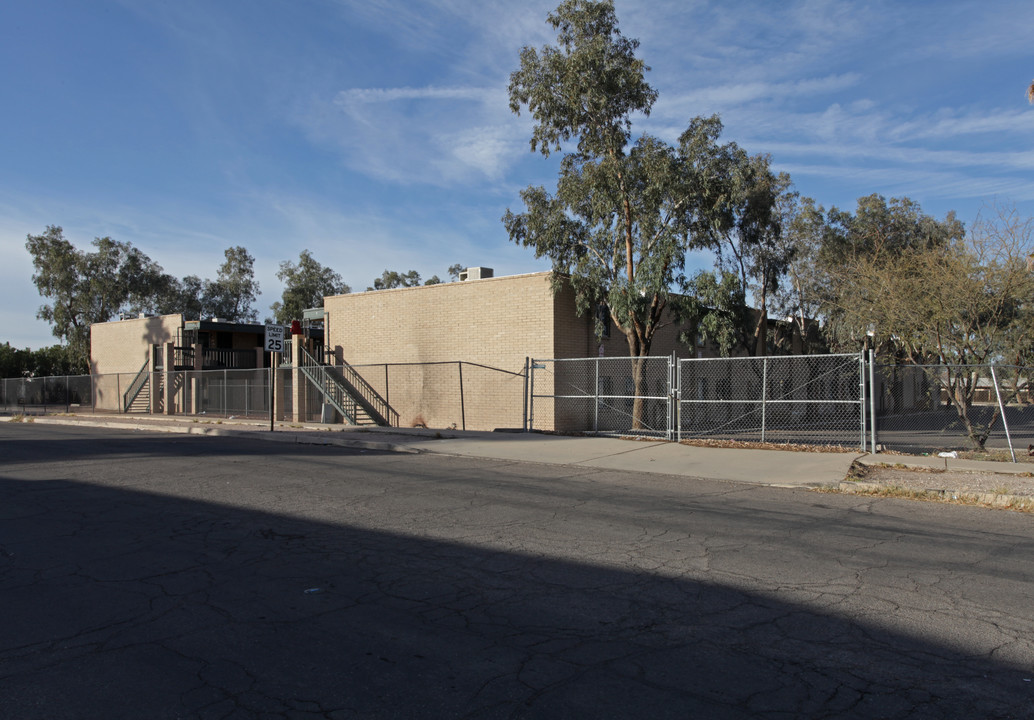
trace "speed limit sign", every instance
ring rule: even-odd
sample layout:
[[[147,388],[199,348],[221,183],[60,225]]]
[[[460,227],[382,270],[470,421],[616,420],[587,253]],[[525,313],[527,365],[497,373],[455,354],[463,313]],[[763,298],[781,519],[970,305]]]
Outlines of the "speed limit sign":
[[[285,327],[281,325],[265,325],[265,341],[264,350],[270,352],[283,352],[284,348],[285,334]]]

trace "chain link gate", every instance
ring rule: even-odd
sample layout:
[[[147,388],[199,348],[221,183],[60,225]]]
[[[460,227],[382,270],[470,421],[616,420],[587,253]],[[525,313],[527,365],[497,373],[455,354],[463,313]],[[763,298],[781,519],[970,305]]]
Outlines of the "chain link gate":
[[[751,442],[838,445],[864,448],[866,429],[866,367],[861,354],[700,359],[678,359],[674,357],[626,357],[529,360],[527,429],[662,438],[670,440],[717,439]]]
[[[674,417],[673,397],[675,358],[666,356],[645,356],[641,357],[610,357],[563,359],[530,359],[527,428],[558,432],[589,432],[605,435],[627,435],[673,439]]]
[[[721,439],[739,441],[865,447],[866,421],[865,365],[862,354],[780,356],[709,359],[683,359],[678,362],[678,390],[677,439]]]

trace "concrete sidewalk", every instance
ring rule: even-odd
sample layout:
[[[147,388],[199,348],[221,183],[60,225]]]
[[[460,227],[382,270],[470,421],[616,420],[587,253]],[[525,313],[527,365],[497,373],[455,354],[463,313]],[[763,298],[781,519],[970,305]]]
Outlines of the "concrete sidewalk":
[[[846,478],[854,461],[871,466],[895,466],[920,470],[943,470],[946,460],[937,456],[827,452],[701,447],[668,442],[584,436],[576,437],[535,433],[468,431],[445,429],[362,427],[308,423],[275,422],[273,432],[268,421],[187,417],[75,414],[34,416],[30,419],[35,423],[96,426],[117,429],[222,436],[259,437],[267,441],[338,446],[381,451],[414,453],[425,452],[517,462],[530,462],[702,478],[784,487],[818,487],[838,484]],[[948,468],[957,471],[1025,475],[1031,472],[1032,464],[948,459]]]
[[[176,417],[85,415],[33,416],[34,423],[106,427],[129,430],[223,436],[249,436],[268,441],[328,445],[395,452],[424,452],[516,462],[530,462],[723,480],[784,487],[816,487],[840,483],[861,453],[801,452],[774,450],[699,447],[666,442],[611,438],[558,436],[538,433],[466,431],[443,429],[361,427],[278,422],[271,433],[268,421]]]

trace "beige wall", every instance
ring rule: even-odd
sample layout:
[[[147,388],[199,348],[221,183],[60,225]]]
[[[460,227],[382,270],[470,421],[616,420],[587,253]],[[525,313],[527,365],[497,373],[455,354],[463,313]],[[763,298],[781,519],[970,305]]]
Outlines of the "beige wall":
[[[91,326],[91,353],[90,358],[91,374],[137,373],[143,364],[148,359],[151,345],[175,341],[177,332],[183,326],[183,318],[180,313],[155,317],[139,318],[95,324]]]
[[[462,359],[520,370],[527,354],[548,354],[553,352],[553,299],[547,272],[408,288],[365,292],[328,297],[323,305],[329,318],[328,344],[339,351],[351,364],[394,362],[430,362]]]
[[[172,314],[157,317],[139,318],[95,324],[91,325],[91,340],[90,361],[91,373],[94,377],[94,405],[96,409],[120,410],[122,396],[149,357],[152,344],[173,342],[183,322],[182,314]]]
[[[325,298],[324,306],[328,319],[327,344],[366,378],[400,414],[400,424],[481,429],[521,426],[524,409],[524,378],[515,374],[523,371],[526,357],[541,359],[598,357],[602,346],[605,357],[628,357],[628,343],[616,326],[608,339],[596,340],[592,316],[577,317],[573,290],[567,286],[555,295],[547,272],[434,285],[350,294]],[[535,404],[535,428],[558,429],[577,421],[567,415],[582,413],[576,401],[564,405],[541,399]],[[670,325],[659,330],[650,354],[696,357],[696,348],[678,344],[678,329]],[[561,372],[537,374],[535,394],[562,394],[572,384]],[[463,361],[463,389],[461,406],[459,361]],[[497,371],[474,367],[475,363],[489,366]]]
[[[399,412],[401,426],[420,424],[435,428],[460,427],[488,430],[499,427],[521,427],[524,409],[524,358],[545,360],[562,358],[629,357],[627,338],[614,326],[610,338],[596,339],[591,316],[577,317],[573,289],[566,287],[554,295],[548,272],[417,287],[365,292],[325,298],[328,346],[353,367]],[[561,400],[537,399],[534,408],[536,429],[585,427],[586,404],[574,399]],[[584,368],[558,363],[535,375],[535,395],[559,395],[585,393]],[[682,344],[677,340],[682,328],[668,321],[655,334],[650,356],[718,357],[714,347]],[[625,392],[624,376],[612,380],[616,392]],[[651,376],[648,391],[656,393],[658,380]],[[460,391],[462,361],[462,396]]]
[[[550,287],[548,272],[351,294],[325,298],[324,306],[329,320],[327,343],[346,361],[357,368],[400,414],[400,425],[425,424],[429,427],[466,427],[470,429],[492,429],[496,427],[519,427],[522,421],[524,379],[515,374],[523,372],[526,356],[552,357],[555,351],[554,321],[557,302]],[[461,405],[459,360],[463,362],[463,389]]]

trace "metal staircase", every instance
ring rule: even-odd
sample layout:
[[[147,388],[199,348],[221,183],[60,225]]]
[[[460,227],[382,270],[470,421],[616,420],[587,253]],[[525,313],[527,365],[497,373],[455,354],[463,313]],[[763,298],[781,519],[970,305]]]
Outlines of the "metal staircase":
[[[144,364],[123,396],[122,409],[124,413],[146,413],[150,412],[149,392],[145,392],[150,388],[150,373],[149,368],[150,362],[148,359]]]
[[[349,364],[331,365],[321,362],[303,347],[300,347],[300,370],[309,382],[321,393],[325,400],[339,412],[348,424],[356,425],[365,424],[374,424],[382,426],[398,426],[399,418],[398,414]]]

